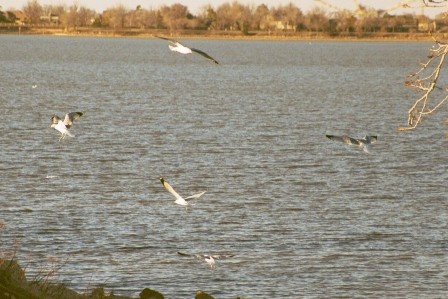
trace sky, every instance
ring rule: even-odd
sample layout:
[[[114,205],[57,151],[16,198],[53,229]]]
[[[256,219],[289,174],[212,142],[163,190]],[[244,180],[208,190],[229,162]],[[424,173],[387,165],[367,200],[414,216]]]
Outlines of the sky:
[[[68,5],[76,3],[99,12],[122,3],[127,9],[135,9],[139,4],[143,8],[157,8],[164,4],[169,6],[175,3],[179,3],[188,7],[191,14],[198,14],[205,5],[210,5],[215,8],[224,3],[231,3],[235,0],[93,0],[37,0],[42,5],[50,4],[55,5],[63,4]],[[238,3],[254,6],[261,4],[265,4],[269,7],[281,5],[285,5],[291,3],[298,7],[305,13],[316,6],[327,8],[327,7],[314,0],[237,0]],[[390,0],[357,0],[359,4],[377,9],[383,9],[392,7],[400,3],[407,2],[415,2],[411,6],[417,6],[418,1]],[[0,5],[4,11],[11,8],[20,9],[30,0],[0,0]],[[324,2],[330,3],[339,8],[344,8],[354,10],[356,0],[324,0]],[[448,11],[448,0],[446,8],[425,8],[424,13],[429,16],[432,17],[444,11]],[[415,9],[399,9],[391,11],[391,14],[395,13],[399,14],[404,13],[420,13],[421,9],[417,8]]]

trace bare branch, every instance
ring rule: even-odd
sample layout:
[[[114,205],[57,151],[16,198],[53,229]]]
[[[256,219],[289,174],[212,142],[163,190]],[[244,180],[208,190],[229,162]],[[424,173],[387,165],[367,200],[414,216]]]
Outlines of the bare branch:
[[[421,123],[423,116],[431,114],[441,107],[448,99],[448,93],[447,89],[436,85],[439,79],[441,70],[444,65],[445,59],[448,53],[448,44],[446,43],[440,42],[432,36],[433,40],[435,41],[436,45],[429,50],[430,54],[426,63],[420,63],[420,69],[416,72],[408,75],[409,80],[405,81],[406,86],[414,88],[423,93],[421,97],[417,99],[408,111],[408,127],[401,127],[397,129],[400,131],[412,130]],[[433,94],[435,89],[443,91],[445,96],[441,97]],[[417,77],[420,74],[424,74],[427,73],[429,74],[422,78]],[[434,64],[435,66],[433,70],[430,69]]]

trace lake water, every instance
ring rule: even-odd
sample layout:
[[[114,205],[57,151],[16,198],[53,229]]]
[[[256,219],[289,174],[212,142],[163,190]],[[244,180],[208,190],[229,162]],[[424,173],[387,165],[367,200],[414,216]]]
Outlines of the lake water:
[[[448,176],[444,119],[447,107],[426,120],[414,132],[397,132],[396,128],[407,123],[406,111],[419,95],[403,85],[407,74],[417,70],[418,61],[425,58],[431,42],[346,42],[183,40],[185,44],[201,49],[221,62],[218,66],[197,55],[182,55],[169,51],[166,40],[149,39],[22,36],[0,36],[0,142],[0,222],[7,225],[0,233],[2,251],[18,245],[17,259],[32,279],[56,263],[58,271],[54,278],[83,293],[99,285],[116,294],[135,296],[145,287],[156,289],[169,298],[192,298],[199,288],[219,298],[350,298],[371,297],[443,298],[448,296]],[[324,134],[379,135],[369,154],[326,139]],[[50,117],[80,110],[85,113],[70,130],[77,136],[58,142],[60,133],[50,128]],[[174,197],[159,184],[161,175],[183,196],[204,190],[208,192],[188,211],[174,203]],[[213,272],[205,262],[176,255],[177,251],[192,253],[234,253],[235,257],[217,262],[217,269]]]

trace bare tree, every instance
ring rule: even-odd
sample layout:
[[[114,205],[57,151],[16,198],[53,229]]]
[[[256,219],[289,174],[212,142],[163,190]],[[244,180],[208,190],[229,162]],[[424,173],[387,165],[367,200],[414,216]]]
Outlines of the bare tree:
[[[96,15],[96,12],[93,10],[83,6],[80,6],[78,12],[78,18],[79,26],[84,27],[92,24],[94,19]]]
[[[78,13],[79,5],[75,2],[69,7],[65,14],[63,22],[65,26],[65,29],[68,30],[71,28],[74,30],[76,30],[76,28],[79,24],[79,20]]]
[[[210,6],[212,5],[207,5],[201,8],[200,18],[202,21],[204,28],[209,29],[211,30],[216,29],[217,15],[216,11]]]
[[[228,3],[224,3],[217,8],[217,18],[216,22],[218,31],[219,30],[233,30],[233,19],[231,11],[231,5]]]
[[[255,10],[253,14],[252,21],[252,25],[251,23],[252,28],[257,30],[262,29],[267,29],[269,26],[269,8],[264,4],[260,4]]]
[[[127,10],[123,5],[119,4],[113,8],[109,9],[104,13],[103,14],[103,18],[106,20],[103,20],[105,23],[114,29],[121,29],[124,27],[125,17]]]
[[[314,7],[307,13],[305,19],[305,23],[307,28],[312,31],[319,32],[323,31],[327,28],[329,21],[325,11],[322,8],[318,7]]]
[[[187,16],[189,15],[188,8],[188,7],[178,3],[176,3],[170,6],[164,6],[160,9],[164,22],[170,30],[182,29],[186,28],[188,21]]]
[[[248,32],[249,25],[251,22],[252,13],[249,7],[241,4],[235,1],[230,4],[229,3],[225,3],[219,6],[217,10],[217,25],[218,29],[225,30],[241,30],[244,34]]]
[[[28,16],[28,22],[32,24],[36,24],[40,22],[40,18],[44,9],[42,7],[37,0],[29,0],[25,6],[23,8],[24,13]]]

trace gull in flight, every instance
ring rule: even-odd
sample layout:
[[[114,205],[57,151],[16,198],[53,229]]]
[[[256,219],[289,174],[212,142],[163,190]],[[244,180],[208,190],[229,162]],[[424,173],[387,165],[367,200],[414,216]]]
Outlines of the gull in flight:
[[[160,180],[162,184],[165,188],[168,191],[176,198],[175,203],[180,205],[185,206],[186,209],[193,204],[186,200],[192,199],[196,199],[203,195],[207,191],[203,191],[199,193],[185,198],[185,199],[179,195],[163,177],[160,177]]]
[[[194,48],[190,48],[183,45],[179,42],[173,39],[165,38],[166,37],[155,36],[155,37],[169,41],[169,49],[172,51],[178,52],[182,54],[187,54],[196,53],[210,60],[216,64],[219,64],[219,62],[206,53],[200,50]]]
[[[51,119],[52,123],[50,127],[55,129],[58,131],[62,134],[59,140],[60,141],[66,137],[67,135],[71,137],[75,137],[74,135],[70,133],[68,129],[70,128],[73,123],[73,121],[77,119],[83,115],[83,113],[81,112],[72,112],[66,114],[64,120],[63,120],[56,115],[53,115]]]
[[[363,138],[357,139],[350,137],[346,135],[339,136],[331,135],[327,135],[325,136],[331,140],[338,141],[351,145],[353,145],[357,146],[363,150],[364,152],[369,153],[369,146],[377,141],[377,136],[366,136]]]
[[[220,259],[233,257],[235,255],[231,254],[216,254],[212,255],[204,254],[190,254],[178,251],[177,254],[181,255],[182,256],[193,256],[197,258],[203,260],[201,259],[205,260],[212,270],[215,270],[216,268],[215,258],[216,259]]]

